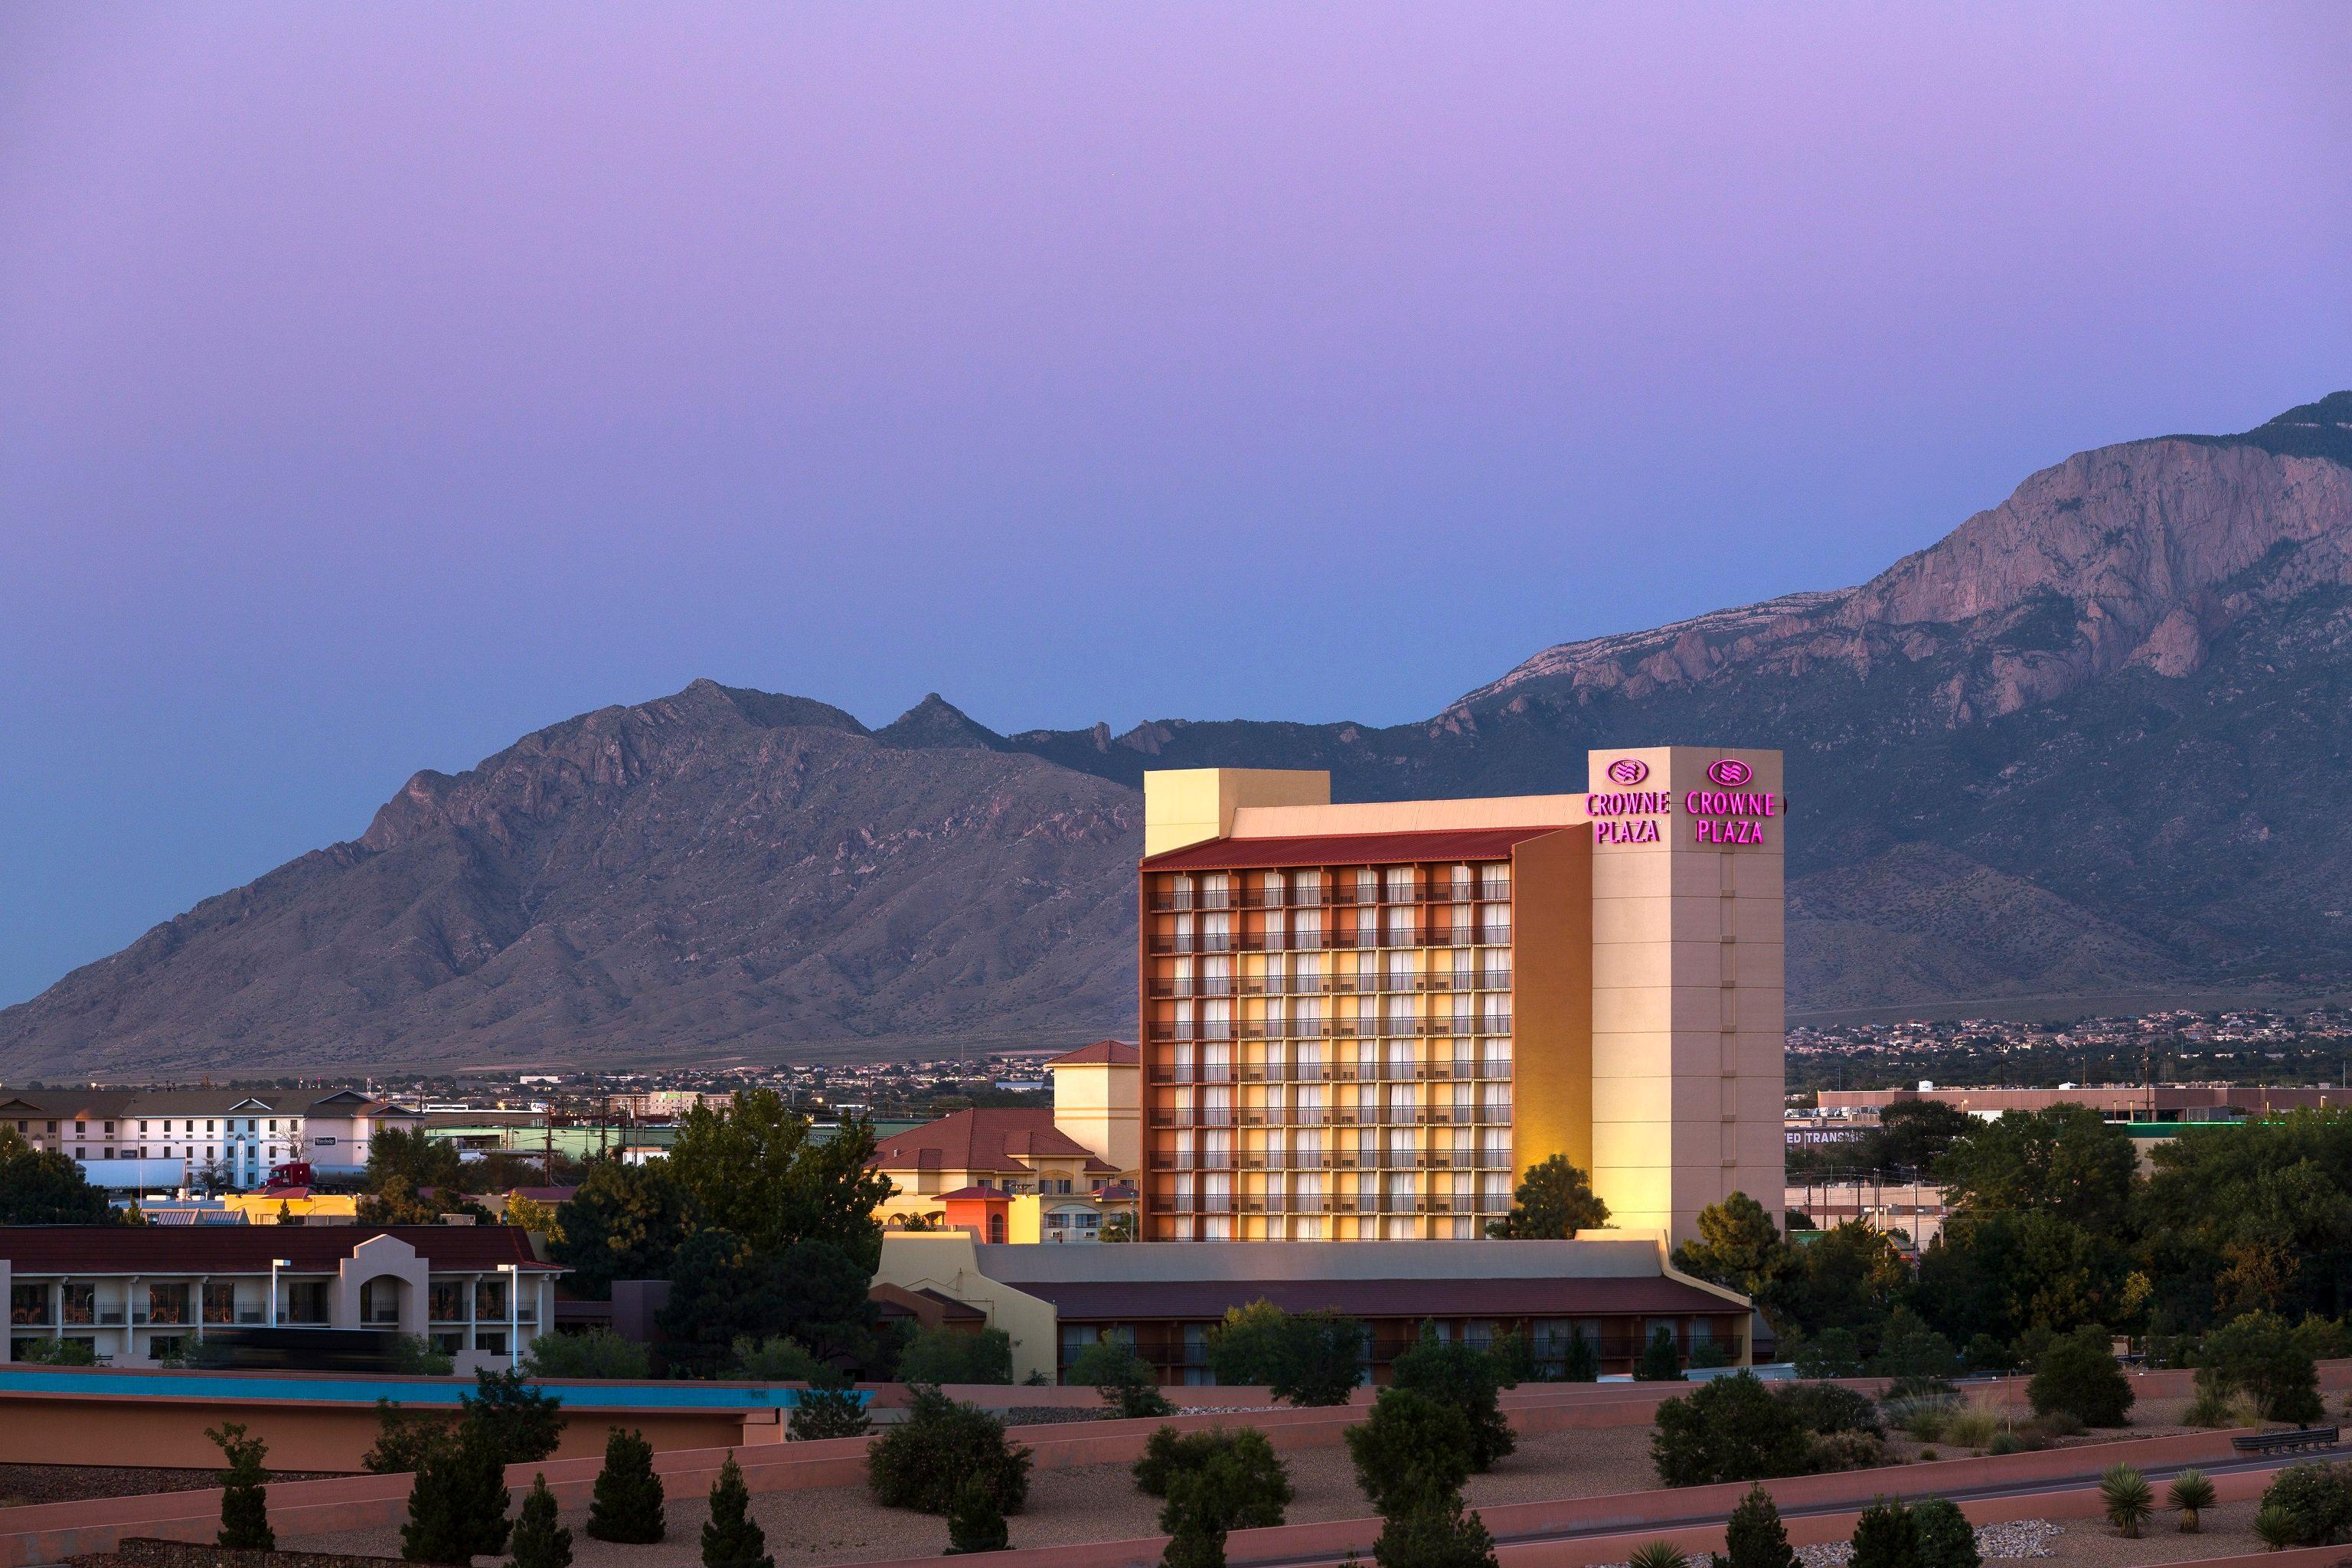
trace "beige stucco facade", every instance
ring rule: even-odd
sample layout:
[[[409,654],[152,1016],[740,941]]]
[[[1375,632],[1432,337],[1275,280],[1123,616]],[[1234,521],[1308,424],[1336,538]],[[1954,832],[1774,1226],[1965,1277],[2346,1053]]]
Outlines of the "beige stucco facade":
[[[1037,1375],[1051,1381],[1056,1376],[1056,1316],[1053,1305],[981,1273],[974,1237],[959,1230],[941,1233],[886,1232],[875,1283],[894,1285],[908,1290],[933,1289],[985,1311],[988,1327],[1003,1331],[1012,1341],[1013,1375],[1017,1384]]]
[[[1123,1180],[1132,1180],[1140,1160],[1139,1065],[1135,1061],[1048,1062],[1047,1067],[1053,1088],[1055,1126],[1118,1171]]]

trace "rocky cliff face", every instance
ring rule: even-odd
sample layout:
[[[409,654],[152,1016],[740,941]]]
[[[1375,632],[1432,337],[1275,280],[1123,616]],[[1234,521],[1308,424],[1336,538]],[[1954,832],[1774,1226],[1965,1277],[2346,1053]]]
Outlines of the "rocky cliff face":
[[[1080,1040],[1132,1028],[1132,877],[1146,766],[1328,766],[1343,799],[1582,788],[1585,749],[1654,741],[1780,746],[1790,753],[1791,1009],[2120,1006],[2188,987],[2341,988],[2352,978],[2352,821],[2339,805],[2352,766],[2352,394],[2338,394],[2237,437],[2161,437],[2084,453],[2032,477],[2006,501],[1869,582],[1548,649],[1426,721],[1402,726],[1179,721],[996,736],[935,695],[880,731],[820,702],[698,683],[668,699],[588,714],[528,737],[461,776],[418,773],[357,840],[316,852],[191,910],[0,1016],[0,1073],[705,1058]]]

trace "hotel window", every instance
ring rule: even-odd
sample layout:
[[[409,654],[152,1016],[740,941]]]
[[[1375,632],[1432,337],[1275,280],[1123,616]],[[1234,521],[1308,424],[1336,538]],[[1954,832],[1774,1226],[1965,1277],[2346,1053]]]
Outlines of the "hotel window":
[[[1301,1125],[1319,1125],[1327,1115],[1324,1086],[1318,1083],[1302,1085],[1297,1090],[1297,1119]]]
[[[1190,910],[1194,906],[1193,887],[1191,876],[1180,874],[1173,879],[1170,886],[1169,905],[1175,910]]]
[[[1274,1170],[1286,1168],[1290,1163],[1287,1156],[1288,1135],[1286,1129],[1280,1126],[1270,1127],[1264,1136],[1263,1153],[1265,1168]]]
[[[1171,1206],[1178,1211],[1189,1211],[1194,1208],[1194,1177],[1189,1173],[1180,1173],[1173,1179],[1171,1194]]]
[[[1480,1175],[1482,1212],[1497,1215],[1507,1213],[1513,1202],[1513,1185],[1511,1177],[1507,1172],[1486,1172]]]
[[[1202,1123],[1210,1127],[1226,1127],[1232,1124],[1232,1089],[1220,1085],[1202,1089]]]
[[[1414,1213],[1417,1205],[1417,1178],[1410,1173],[1393,1173],[1386,1178],[1384,1208],[1391,1214],[1407,1215]]]
[[[1485,900],[1499,900],[1508,898],[1510,890],[1510,866],[1507,863],[1483,865],[1479,868],[1480,897]]]
[[[1365,1170],[1358,1173],[1355,1188],[1355,1201],[1360,1213],[1377,1214],[1380,1208],[1380,1176],[1376,1171]]]
[[[1392,951],[1387,954],[1385,988],[1391,993],[1412,992],[1415,987],[1415,962],[1413,953],[1403,951]]]
[[[1232,1175],[1223,1172],[1205,1172],[1202,1176],[1202,1209],[1209,1214],[1228,1214],[1232,1207]]]
[[[1319,1039],[1306,1039],[1297,1044],[1295,1057],[1297,1079],[1302,1082],[1319,1082],[1328,1071],[1324,1047]],[[1299,1025],[1299,1034],[1307,1035],[1316,1032],[1305,1019]],[[1318,1088],[1315,1091],[1318,1101],[1322,1092]]]
[[[1189,914],[1180,914],[1173,921],[1171,950],[1178,953],[1189,953],[1199,950],[1199,942],[1195,931],[1195,917]]]
[[[1488,993],[1480,996],[1480,1033],[1490,1035],[1508,1034],[1511,1026],[1511,998],[1507,993]]]
[[[1377,874],[1370,868],[1360,868],[1353,873],[1356,902],[1365,904],[1376,902],[1378,898],[1379,881]]]
[[[1507,903],[1480,905],[1480,939],[1483,943],[1493,945],[1507,944],[1510,940],[1510,906]]]
[[[1202,1034],[1206,1039],[1213,1041],[1229,1041],[1233,1037],[1232,1004],[1229,999],[1214,998],[1203,1004]]]
[[[1297,1001],[1291,1010],[1293,1021],[1292,1035],[1297,1038],[1319,1040],[1324,1035],[1324,1005],[1319,996],[1307,996]],[[1319,1044],[1314,1052],[1318,1062],[1321,1053]],[[1303,1053],[1300,1058],[1304,1062],[1306,1058]]]
[[[1507,950],[1491,950],[1481,955],[1481,986],[1486,989],[1507,989],[1511,982],[1511,969],[1510,955]]]
[[[1511,1136],[1507,1128],[1489,1126],[1480,1132],[1480,1164],[1484,1167],[1499,1170],[1507,1175],[1512,1155]]]
[[[1417,1065],[1415,1048],[1410,1038],[1391,1037],[1387,1042],[1385,1075],[1391,1081],[1409,1084],[1414,1078]]]
[[[1278,908],[1284,901],[1284,875],[1278,871],[1268,871],[1261,875],[1261,899],[1265,906],[1269,909]]]
[[[1354,935],[1352,944],[1359,949],[1369,949],[1377,945],[1379,926],[1379,910],[1368,903],[1356,910]],[[1374,972],[1368,968],[1360,972],[1364,978],[1370,979]]]
[[[1451,910],[1448,940],[1453,946],[1465,947],[1471,944],[1473,932],[1472,907],[1466,904],[1454,906]]]
[[[1316,905],[1321,902],[1321,873],[1315,869],[1292,872],[1290,879],[1290,901],[1295,905]]]
[[[1202,915],[1202,951],[1212,952],[1228,952],[1232,950],[1231,914],[1220,912]]]
[[[1451,897],[1456,900],[1465,900],[1470,898],[1475,885],[1475,877],[1472,868],[1466,864],[1458,864],[1450,868],[1447,874],[1448,891]]]
[[[1482,1043],[1480,1076],[1496,1079],[1507,1079],[1512,1076],[1510,1044],[1508,1038],[1489,1038]]]
[[[1233,1080],[1232,1061],[1232,1047],[1230,1041],[1218,1039],[1204,1043],[1202,1047],[1202,1081],[1208,1083],[1229,1083]]]
[[[1481,1120],[1491,1124],[1507,1125],[1511,1121],[1510,1087],[1504,1083],[1487,1083],[1481,1086]]]
[[[1326,1190],[1325,1177],[1319,1173],[1302,1173],[1294,1178],[1295,1208],[1301,1213],[1318,1212],[1324,1205]]]
[[[225,1281],[206,1281],[204,1287],[202,1308],[205,1322],[208,1324],[230,1324],[236,1321],[235,1284]]]
[[[1408,1127],[1397,1127],[1389,1129],[1387,1167],[1393,1171],[1411,1171],[1417,1163],[1416,1133]]]
[[[1385,944],[1391,947],[1411,947],[1418,944],[1417,913],[1412,906],[1390,907],[1385,912]]]
[[[1202,880],[1202,907],[1208,910],[1228,910],[1233,903],[1231,879],[1227,874],[1220,872],[1207,875]]]
[[[143,1120],[139,1122],[139,1132],[142,1135],[146,1134],[149,1130],[148,1122]],[[22,1131],[22,1126],[20,1122],[18,1131]]]
[[[1219,1129],[1203,1132],[1202,1139],[1201,1164],[1205,1168],[1228,1170],[1232,1167],[1231,1135],[1229,1131]]]
[[[1325,1143],[1324,1135],[1319,1126],[1304,1128],[1293,1132],[1291,1141],[1294,1150],[1293,1165],[1300,1169],[1318,1169],[1323,1165]]]
[[[1391,902],[1411,902],[1414,896],[1416,874],[1413,866],[1388,867],[1384,875],[1387,900]]]
[[[1322,912],[1316,909],[1301,909],[1294,911],[1291,916],[1291,947],[1299,950],[1317,950],[1323,946]]]

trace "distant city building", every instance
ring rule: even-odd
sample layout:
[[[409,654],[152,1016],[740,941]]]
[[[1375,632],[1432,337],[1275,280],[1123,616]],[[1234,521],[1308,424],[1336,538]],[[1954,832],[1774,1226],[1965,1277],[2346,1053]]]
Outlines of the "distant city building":
[[[364,1171],[374,1133],[386,1126],[412,1130],[423,1124],[420,1115],[358,1089],[285,1091],[118,1089],[114,1089],[0,1090],[0,1125],[13,1126],[35,1149],[59,1152],[78,1162],[91,1184],[123,1194],[206,1184],[239,1190],[262,1186],[276,1164],[304,1162],[320,1175],[353,1175]]]
[[[1908,1089],[1822,1090],[1818,1097],[1821,1110],[1832,1114],[1876,1114],[1894,1103],[1927,1100],[1947,1104],[1978,1116],[1991,1118],[2011,1110],[2036,1111],[2061,1104],[2081,1105],[2098,1111],[2107,1121],[2126,1123],[2168,1124],[2237,1121],[2299,1109],[2352,1109],[2352,1089],[2321,1086],[2305,1088],[2215,1084],[2063,1085],[2055,1088],[1940,1087],[1929,1084]]]
[[[1327,773],[1223,769],[1147,773],[1139,941],[1148,1138],[1140,1183],[1147,1240],[1473,1239],[1510,1206],[1519,1173],[1556,1153],[1588,1172],[1619,1226],[1688,1237],[1701,1209],[1738,1189],[1777,1206],[1782,1185],[1782,837],[1786,820],[1780,753],[1672,747],[1590,752],[1591,794],[1331,805]]]

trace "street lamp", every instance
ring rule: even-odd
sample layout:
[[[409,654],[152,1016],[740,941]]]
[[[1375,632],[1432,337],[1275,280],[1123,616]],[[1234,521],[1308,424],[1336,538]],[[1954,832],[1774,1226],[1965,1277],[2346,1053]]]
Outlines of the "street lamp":
[[[509,1275],[509,1371],[519,1368],[520,1288],[522,1276],[518,1263],[505,1263],[497,1266],[498,1271]]]
[[[280,1268],[292,1267],[291,1260],[274,1258],[270,1260],[271,1273],[268,1315],[268,1326],[274,1328],[278,1323],[278,1272]]]

